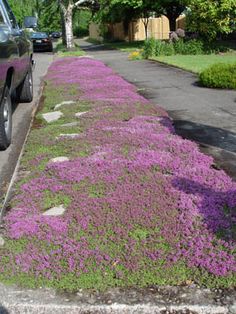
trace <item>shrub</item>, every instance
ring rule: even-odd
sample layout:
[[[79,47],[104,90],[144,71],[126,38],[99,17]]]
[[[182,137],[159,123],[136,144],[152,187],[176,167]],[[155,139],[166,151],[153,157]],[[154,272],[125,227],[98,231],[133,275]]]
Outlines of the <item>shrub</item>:
[[[207,53],[212,52],[209,47],[207,48],[203,41],[195,39],[189,40],[187,41],[182,38],[177,39],[179,40],[174,41],[170,40],[170,42],[166,42],[162,40],[157,40],[153,38],[152,38],[150,39],[149,39],[144,42],[144,46],[143,57],[146,58],[157,56],[168,56],[176,54],[187,55],[194,55]]]
[[[151,38],[146,40],[145,39],[143,50],[144,48],[143,53],[143,57],[146,58],[152,57],[156,55],[156,52],[157,40],[153,39],[155,38]]]
[[[176,54],[189,55],[203,54],[204,51],[203,46],[203,42],[195,39],[191,40],[185,42],[183,39],[179,39],[178,41],[174,43],[174,47],[175,51]]]
[[[185,54],[193,55],[202,54],[204,53],[203,44],[203,42],[199,40],[194,39],[192,40],[191,40],[187,42],[186,43]]]
[[[171,43],[161,42],[160,48],[159,51],[156,49],[156,54],[157,56],[162,55],[167,56],[174,55],[175,53],[174,47],[173,43]]]
[[[152,39],[147,40],[144,45],[143,55],[145,59],[146,58],[155,56],[159,56],[163,55],[166,56],[173,55],[174,53],[174,47],[172,43],[167,43],[163,41],[159,40],[156,40],[152,38]]]
[[[174,42],[174,49],[176,54],[184,54],[185,50],[185,41],[184,43],[183,39],[179,39],[178,41]]]
[[[215,64],[206,69],[202,72],[201,72],[199,76],[200,82],[203,86],[217,88],[221,88],[236,89],[236,63],[234,64],[230,64],[218,63],[220,64]]]

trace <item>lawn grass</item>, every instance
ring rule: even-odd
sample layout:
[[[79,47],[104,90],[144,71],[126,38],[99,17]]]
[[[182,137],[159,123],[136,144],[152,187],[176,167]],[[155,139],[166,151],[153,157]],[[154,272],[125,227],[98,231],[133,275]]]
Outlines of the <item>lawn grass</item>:
[[[142,49],[144,42],[145,41],[136,41],[132,42],[119,42],[105,43],[105,46],[120,50],[126,52],[131,52],[135,51],[139,49]]]
[[[200,73],[201,72],[210,66],[217,63],[236,63],[236,53],[224,53],[226,54],[222,54],[198,55],[181,55],[165,56],[161,56],[150,58],[152,59],[166,64],[175,66],[183,69],[189,71],[196,73]]]
[[[128,42],[124,41],[116,42],[106,42],[108,41],[101,42],[93,39],[89,39],[86,41],[96,44],[100,44],[102,43],[105,47],[109,48],[116,49],[120,50],[124,52],[132,52],[137,50],[142,49],[144,42],[145,41],[138,41]]]
[[[58,42],[54,50],[55,51],[57,56],[60,57],[76,57],[85,55],[85,52],[79,48],[79,46],[75,44],[75,48],[71,49],[73,50],[68,50],[62,42],[60,42],[62,41]]]
[[[81,289],[91,289],[106,290],[112,287],[146,287],[156,285],[184,285],[195,284],[211,288],[236,287],[235,242],[236,238],[235,219],[236,199],[235,195],[236,185],[225,173],[212,168],[213,159],[199,152],[197,145],[176,135],[171,122],[164,110],[153,105],[137,93],[135,87],[128,83],[99,61],[88,58],[72,58],[57,59],[49,69],[43,95],[43,104],[29,136],[22,159],[11,207],[5,218],[6,228],[4,235],[5,244],[0,249],[0,280],[5,283],[16,284],[31,288],[50,287],[66,291],[77,291]],[[73,99],[75,103],[59,107],[64,116],[57,121],[46,124],[41,114],[53,110],[56,104]],[[66,208],[65,214],[58,216],[45,216],[44,212],[53,207],[62,205]],[[61,133],[77,133],[79,137],[71,138],[60,137]],[[68,161],[53,163],[51,158],[66,156]],[[77,112],[87,113],[78,118],[74,117]],[[64,125],[76,121],[72,127]]]

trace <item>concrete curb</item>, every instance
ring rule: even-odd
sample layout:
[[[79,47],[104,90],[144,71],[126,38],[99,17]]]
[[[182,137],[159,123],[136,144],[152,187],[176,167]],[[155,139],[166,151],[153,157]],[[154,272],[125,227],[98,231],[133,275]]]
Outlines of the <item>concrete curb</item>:
[[[42,80],[39,87],[38,94],[35,96],[33,101],[34,107],[31,114],[31,119],[27,133],[23,144],[17,161],[15,168],[10,181],[8,187],[3,203],[2,207],[0,211],[0,221],[1,221],[4,214],[4,212],[11,197],[12,188],[16,179],[17,176],[20,163],[25,147],[27,140],[33,124],[35,115],[38,109],[40,103],[40,99],[41,99],[44,86],[44,81]],[[1,314],[1,310],[0,313]]]
[[[200,289],[194,286],[186,287],[161,287],[157,288],[124,290],[120,289],[112,289],[104,293],[80,291],[75,294],[59,294],[54,291],[49,289],[27,290],[23,290],[16,287],[6,287],[0,283],[0,314],[19,314],[24,313],[41,314],[46,313],[69,314],[87,314],[91,313],[112,314],[140,313],[175,314],[236,314],[236,290],[230,290],[227,291],[219,290]]]

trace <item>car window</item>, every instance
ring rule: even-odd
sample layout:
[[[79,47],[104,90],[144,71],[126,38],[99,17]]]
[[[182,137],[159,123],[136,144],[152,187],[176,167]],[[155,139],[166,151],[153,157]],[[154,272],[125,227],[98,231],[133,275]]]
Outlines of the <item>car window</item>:
[[[24,20],[23,24],[25,28],[33,28],[37,27],[37,18],[33,16],[28,16],[24,18]]]
[[[0,11],[0,24],[4,24],[5,23],[1,10]]]
[[[47,38],[48,37],[47,33],[46,33],[40,32],[42,33],[31,33],[30,36],[32,38]]]
[[[19,28],[15,17],[9,5],[6,0],[2,0],[4,5],[10,21],[12,26],[12,28],[16,29]]]

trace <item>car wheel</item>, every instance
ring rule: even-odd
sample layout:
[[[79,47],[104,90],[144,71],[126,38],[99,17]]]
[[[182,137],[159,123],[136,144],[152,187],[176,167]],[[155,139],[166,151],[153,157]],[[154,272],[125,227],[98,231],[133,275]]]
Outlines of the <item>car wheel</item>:
[[[28,71],[26,76],[25,77],[23,82],[18,88],[18,101],[21,102],[31,102],[33,99],[33,80],[32,71],[32,67],[30,67]]]
[[[12,130],[12,106],[11,99],[8,87],[6,86],[4,90],[4,92],[0,105],[0,149],[5,149],[9,146],[11,142]]]

